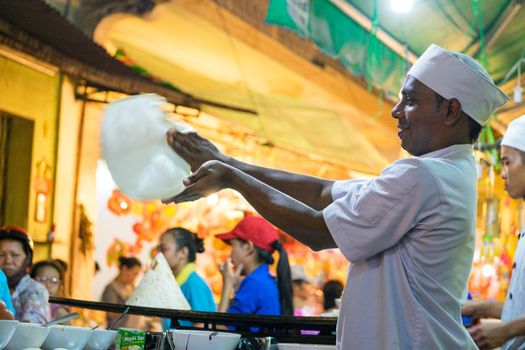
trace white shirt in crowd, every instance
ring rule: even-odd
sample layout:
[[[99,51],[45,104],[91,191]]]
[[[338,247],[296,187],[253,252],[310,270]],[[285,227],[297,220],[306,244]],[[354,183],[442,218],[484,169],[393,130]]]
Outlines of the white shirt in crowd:
[[[476,171],[471,144],[455,145],[417,157],[402,159],[388,166],[379,177],[367,181],[361,180],[338,181],[333,185],[332,194],[334,202],[323,210],[324,219],[339,249],[352,264],[349,269],[337,327],[337,350],[370,349],[447,349],[478,349],[461,322],[460,307],[467,295],[467,283],[473,259],[477,202]]]
[[[517,237],[519,238],[517,248],[514,255],[514,261],[512,275],[506,299],[504,305],[501,320],[504,322],[525,316],[525,251],[525,230]],[[525,350],[525,336],[521,336],[510,340],[502,346],[502,350]]]

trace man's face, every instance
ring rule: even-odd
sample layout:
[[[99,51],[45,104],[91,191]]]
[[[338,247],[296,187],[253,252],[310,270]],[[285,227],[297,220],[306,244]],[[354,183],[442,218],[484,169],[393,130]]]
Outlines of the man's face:
[[[501,175],[505,183],[505,190],[508,192],[509,196],[515,199],[524,198],[525,200],[525,164],[519,150],[510,147],[502,146],[501,149],[501,162],[503,166]]]
[[[411,76],[408,76],[401,90],[400,96],[400,100],[394,107],[391,113],[392,117],[398,120],[398,135],[401,140],[401,147],[414,156],[419,156],[435,150],[434,146],[441,136],[444,131],[443,127],[443,117],[446,112],[446,100],[438,104],[436,98],[436,93],[418,80]]]

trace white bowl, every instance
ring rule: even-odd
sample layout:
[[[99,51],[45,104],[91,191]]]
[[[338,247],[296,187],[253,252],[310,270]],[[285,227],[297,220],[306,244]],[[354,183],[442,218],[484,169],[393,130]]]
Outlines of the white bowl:
[[[93,331],[89,340],[85,348],[87,350],[105,350],[110,349],[118,333],[117,331],[113,330],[98,330],[93,330]]]
[[[15,331],[17,327],[19,322],[16,320],[0,320],[0,349],[3,349],[11,338]]]
[[[5,348],[7,350],[17,350],[31,348],[40,348],[40,347],[46,338],[50,330],[48,327],[43,327],[42,325],[29,323],[24,323],[20,322],[17,327],[13,335]]]
[[[235,350],[240,340],[241,334],[222,332],[187,330],[169,330],[173,335],[176,350],[177,349],[186,349],[213,350]]]
[[[279,343],[278,345],[278,349],[281,350],[335,350],[337,346],[333,345],[327,345],[309,344],[287,343]]]
[[[57,348],[63,348],[69,350],[82,350],[88,341],[92,334],[92,330],[88,328],[69,326],[58,325],[56,326],[51,326],[50,331],[48,336],[43,344],[42,348],[48,350],[53,350]]]

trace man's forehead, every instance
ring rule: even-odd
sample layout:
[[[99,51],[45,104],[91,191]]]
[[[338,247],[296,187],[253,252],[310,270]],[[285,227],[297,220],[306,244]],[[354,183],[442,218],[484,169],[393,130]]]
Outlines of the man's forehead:
[[[507,146],[502,145],[501,148],[501,159],[507,159],[510,157],[516,156],[519,155],[519,150],[515,148]]]
[[[415,78],[409,75],[408,75],[406,80],[401,89],[400,94],[401,95],[417,95],[435,93],[431,89],[421,82]]]

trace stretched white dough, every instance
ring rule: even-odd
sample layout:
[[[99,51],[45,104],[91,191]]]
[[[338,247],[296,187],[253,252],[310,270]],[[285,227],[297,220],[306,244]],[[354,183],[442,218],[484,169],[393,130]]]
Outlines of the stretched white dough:
[[[174,128],[181,132],[196,132],[191,126],[168,119],[162,107],[166,100],[162,97],[155,94],[146,94],[123,98],[108,105],[104,112],[101,135],[104,157],[114,181],[125,194],[137,200],[148,200],[169,198],[178,194],[183,191],[184,187],[182,180],[190,174],[190,165],[170,148],[166,140],[166,133],[169,128]]]

